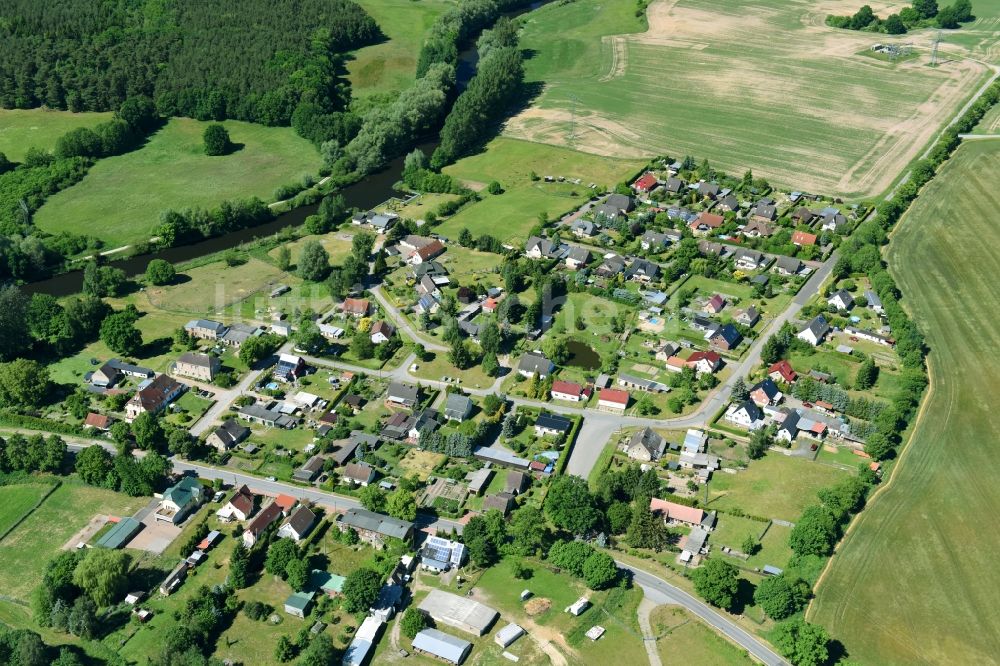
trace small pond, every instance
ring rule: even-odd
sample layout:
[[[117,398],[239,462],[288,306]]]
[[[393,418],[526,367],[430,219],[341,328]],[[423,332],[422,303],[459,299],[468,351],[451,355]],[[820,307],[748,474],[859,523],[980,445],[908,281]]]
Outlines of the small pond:
[[[587,370],[593,370],[598,369],[601,365],[601,358],[597,351],[584,343],[577,340],[569,340],[567,343],[567,348],[570,354],[567,365],[580,368]]]

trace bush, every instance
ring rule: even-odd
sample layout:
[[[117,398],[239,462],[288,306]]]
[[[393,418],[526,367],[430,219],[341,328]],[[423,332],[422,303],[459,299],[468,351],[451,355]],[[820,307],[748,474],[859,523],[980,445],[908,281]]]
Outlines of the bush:
[[[224,126],[218,123],[214,123],[207,126],[203,134],[204,147],[206,155],[215,156],[219,156],[227,154],[232,148],[231,141],[228,132]]]

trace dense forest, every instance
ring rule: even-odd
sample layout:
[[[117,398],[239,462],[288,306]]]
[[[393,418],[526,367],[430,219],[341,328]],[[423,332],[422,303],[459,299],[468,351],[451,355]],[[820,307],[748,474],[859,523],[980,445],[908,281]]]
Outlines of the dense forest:
[[[238,5],[224,0],[49,0],[8,0],[0,11],[0,107],[31,108],[42,105],[60,109],[102,111],[117,109],[127,98],[140,95],[154,99],[159,112],[164,116],[182,115],[205,120],[231,118],[271,125],[289,125],[298,104],[309,103],[311,113],[335,113],[349,102],[349,89],[339,76],[343,69],[341,54],[382,38],[377,24],[361,7],[349,0],[242,0]]]

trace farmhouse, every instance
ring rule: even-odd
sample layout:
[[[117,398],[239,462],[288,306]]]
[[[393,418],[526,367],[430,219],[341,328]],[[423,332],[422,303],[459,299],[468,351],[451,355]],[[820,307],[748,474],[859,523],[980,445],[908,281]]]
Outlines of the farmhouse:
[[[579,402],[584,396],[584,388],[579,384],[573,382],[557,380],[553,382],[550,392],[551,398],[555,400],[562,400],[574,402]]]
[[[350,298],[346,298],[343,303],[342,308],[343,313],[355,317],[364,317],[370,312],[370,302],[366,299]]]
[[[438,256],[444,252],[446,248],[438,239],[433,241],[413,251],[407,259],[408,263],[416,265],[430,260]]]
[[[625,411],[629,402],[629,393],[623,390],[600,388],[598,395],[598,408],[620,413]]]
[[[191,336],[198,339],[217,340],[223,337],[227,329],[225,325],[217,321],[197,319],[189,321],[184,327],[185,331]]]
[[[213,430],[206,440],[207,444],[214,447],[221,452],[225,452],[245,440],[250,434],[250,429],[241,425],[234,419],[230,418],[223,422],[220,426]]]
[[[484,635],[500,614],[496,610],[470,598],[449,593],[439,589],[432,589],[428,596],[419,604],[418,608],[428,614],[436,623],[445,625],[478,636]]]
[[[385,539],[392,538],[400,539],[408,543],[412,538],[413,524],[409,522],[400,520],[360,508],[351,508],[337,518],[337,525],[342,532],[352,528],[357,531],[361,539],[378,548],[384,547]]]
[[[687,506],[656,498],[650,498],[649,509],[654,514],[659,514],[667,525],[684,525],[712,529],[715,522],[715,515],[698,508]]]
[[[814,346],[819,345],[828,333],[830,327],[826,320],[822,315],[818,315],[804,328],[797,334],[797,338],[805,341]]]
[[[90,376],[90,383],[101,388],[110,388],[117,384],[125,377],[135,377],[143,379],[148,379],[154,376],[153,370],[146,368],[122,362],[120,359],[111,359],[104,364]]]
[[[209,354],[193,352],[185,352],[175,361],[173,369],[175,374],[206,382],[212,382],[219,371],[221,364],[218,358]]]
[[[130,423],[142,413],[156,414],[166,408],[166,406],[180,395],[186,387],[165,374],[161,374],[138,391],[128,402],[125,407],[126,421]]]
[[[255,423],[269,427],[290,428],[296,424],[296,419],[281,412],[273,409],[268,408],[259,403],[255,403],[240,408],[237,414],[240,418],[252,423]]]
[[[244,342],[252,337],[258,336],[262,334],[262,329],[255,325],[250,325],[239,323],[231,325],[221,339],[223,343],[229,346],[237,348],[241,347]]]
[[[538,379],[543,379],[554,370],[555,366],[552,362],[543,355],[536,352],[529,352],[522,355],[518,363],[518,373],[525,377],[530,378],[537,373]]]
[[[632,435],[624,446],[624,450],[630,459],[637,460],[643,462],[650,462],[659,460],[662,456],[666,448],[666,440],[661,436],[647,427],[636,432]]]

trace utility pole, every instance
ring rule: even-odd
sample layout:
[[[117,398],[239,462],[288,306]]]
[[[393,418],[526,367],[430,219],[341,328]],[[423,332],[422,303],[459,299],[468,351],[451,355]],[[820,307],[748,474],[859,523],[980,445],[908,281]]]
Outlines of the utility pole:
[[[570,133],[568,143],[571,148],[574,145],[576,137],[575,133],[576,123],[576,117],[577,105],[579,101],[578,97],[574,94],[570,93],[569,97],[571,101],[571,110]]]

